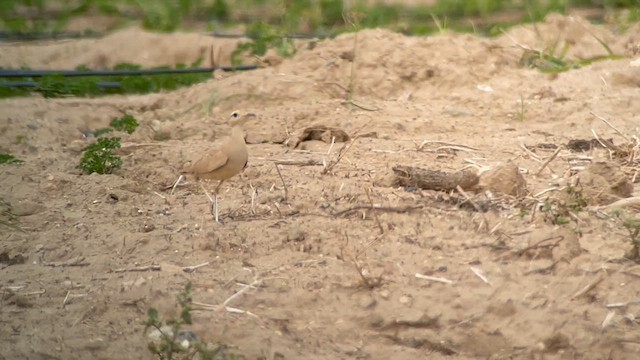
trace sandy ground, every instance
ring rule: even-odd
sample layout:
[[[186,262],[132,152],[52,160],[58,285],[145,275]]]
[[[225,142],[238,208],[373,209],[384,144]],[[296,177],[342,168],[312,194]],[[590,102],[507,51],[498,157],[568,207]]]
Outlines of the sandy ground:
[[[589,163],[610,158],[606,149],[577,153],[564,149],[537,175],[538,171],[555,150],[538,144],[562,145],[573,139],[611,138],[621,146],[640,134],[640,67],[632,66],[639,44],[638,27],[623,34],[570,17],[550,16],[544,24],[520,26],[493,40],[457,33],[416,39],[378,29],[359,32],[355,57],[353,33],[302,47],[294,58],[251,72],[217,75],[211,81],[169,93],[84,99],[11,98],[0,101],[0,149],[27,161],[23,165],[1,165],[1,197],[18,217],[20,231],[1,226],[1,252],[27,258],[23,264],[1,264],[0,359],[151,359],[142,325],[149,307],[157,307],[164,318],[176,317],[175,297],[191,280],[195,302],[219,305],[247,284],[257,285],[226,304],[249,314],[196,309],[192,329],[203,342],[224,343],[248,358],[285,359],[479,359],[634,359],[640,350],[639,324],[640,270],[634,262],[622,258],[631,251],[630,236],[619,219],[601,211],[580,211],[565,225],[556,225],[537,203],[565,192],[542,190],[565,185]],[[80,64],[99,68],[125,61],[151,66],[194,61],[211,46],[228,55],[236,43],[188,34],[149,34],[132,28],[95,40],[0,45],[1,67],[72,68]],[[220,196],[223,224],[214,223],[206,197],[194,182],[171,193],[164,188],[175,180],[180,166],[228,131],[223,121],[235,109],[259,114],[246,126],[251,160],[243,175],[225,183]],[[477,203],[488,204],[488,212],[477,212],[460,194],[391,186],[392,166],[405,165],[452,172],[473,164],[493,170],[509,162],[517,165],[526,183],[526,194],[517,197],[468,191]],[[87,142],[82,132],[104,127],[123,110],[135,115],[142,124],[132,136],[122,135],[124,142],[142,144],[127,151],[122,169],[111,175],[81,175],[76,165]],[[520,65],[524,47],[544,48],[556,41],[570,44],[568,59],[606,54],[595,35],[624,57],[551,76]],[[361,134],[329,174],[322,174],[323,166],[281,165],[282,181],[273,163],[277,160],[334,162],[345,143],[305,142],[296,150],[282,143],[292,134],[316,124],[338,127],[350,134]],[[617,180],[629,186],[639,165],[614,158],[620,166]],[[442,283],[416,278],[415,273],[445,278],[453,283]],[[160,271],[115,271],[157,264]],[[354,85],[354,106],[345,101],[351,78]],[[189,274],[181,268],[207,262],[211,263]],[[626,139],[591,113],[605,117]],[[78,266],[50,266],[76,259]],[[386,208],[371,212],[371,204]],[[472,269],[483,272],[486,283]]]

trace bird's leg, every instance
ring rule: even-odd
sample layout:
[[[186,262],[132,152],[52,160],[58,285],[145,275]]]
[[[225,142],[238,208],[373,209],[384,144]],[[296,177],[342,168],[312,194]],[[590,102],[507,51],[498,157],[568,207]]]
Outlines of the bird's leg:
[[[198,182],[200,186],[211,203],[212,205],[211,213],[213,214],[214,199],[212,199],[212,198],[206,189],[203,185],[201,181],[198,181]],[[216,196],[216,200],[217,202],[217,198]]]
[[[224,180],[220,180],[219,183],[215,189],[214,194],[214,213],[215,221],[218,222],[219,222],[219,218],[218,199],[218,193],[221,186]]]

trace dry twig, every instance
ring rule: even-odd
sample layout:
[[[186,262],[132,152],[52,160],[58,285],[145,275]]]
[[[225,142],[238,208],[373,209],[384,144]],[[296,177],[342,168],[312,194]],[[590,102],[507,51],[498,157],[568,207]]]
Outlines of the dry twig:
[[[284,201],[286,202],[288,199],[288,189],[285,181],[281,173],[279,166],[276,162],[275,167],[279,176],[281,180],[283,185],[284,195]]]
[[[604,271],[599,274],[599,276],[590,283],[580,290],[575,293],[570,299],[573,300],[582,296],[586,294],[593,289],[601,282],[606,278],[607,274]]]
[[[78,256],[68,260],[60,262],[50,262],[42,261],[41,264],[45,266],[56,267],[82,266],[88,266],[89,264],[88,262],[84,262],[85,258],[82,256]]]
[[[559,146],[550,157],[546,160],[544,162],[539,169],[535,174],[535,176],[539,176],[542,172],[549,164],[550,162],[554,160],[563,148],[562,146]]]
[[[425,275],[418,273],[416,273],[415,276],[417,278],[431,281],[443,283],[447,284],[451,284],[454,282],[450,280],[442,277],[437,277]]]
[[[404,213],[423,208],[423,205],[417,205],[402,207],[388,207],[376,206],[372,207],[371,205],[361,205],[353,207],[334,213],[333,216],[336,217],[341,216],[355,211],[362,210],[375,210],[385,212]]]
[[[182,268],[183,271],[187,273],[191,273],[193,272],[199,268],[206,266],[207,266],[211,263],[208,261],[207,262],[192,266],[187,266]]]
[[[381,234],[384,234],[384,229],[379,219],[377,212],[375,211],[375,207],[370,195],[371,188],[365,188],[365,192],[367,196],[369,202],[375,219],[378,226],[380,230]]]

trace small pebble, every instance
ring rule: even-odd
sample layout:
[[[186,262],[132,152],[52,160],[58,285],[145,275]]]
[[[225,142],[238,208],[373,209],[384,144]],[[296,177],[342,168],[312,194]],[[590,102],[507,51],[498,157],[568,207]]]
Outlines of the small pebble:
[[[380,291],[380,294],[379,295],[384,299],[388,299],[390,295],[390,294],[389,290],[385,290],[387,289]]]
[[[149,224],[144,224],[142,231],[146,233],[153,231],[155,229],[155,225],[151,223]]]
[[[43,206],[35,202],[28,200],[23,200],[11,205],[11,213],[16,216],[27,216],[35,214],[40,212],[43,210]]]
[[[399,300],[400,303],[406,305],[410,305],[412,302],[412,298],[410,296],[404,295],[400,297]]]
[[[296,227],[291,227],[288,232],[287,236],[287,240],[289,241],[298,242],[303,241],[305,238],[305,234],[300,228]]]
[[[368,309],[373,308],[376,304],[377,303],[375,299],[371,296],[370,295],[366,295],[362,297],[361,297],[359,301],[359,306],[363,309]]]

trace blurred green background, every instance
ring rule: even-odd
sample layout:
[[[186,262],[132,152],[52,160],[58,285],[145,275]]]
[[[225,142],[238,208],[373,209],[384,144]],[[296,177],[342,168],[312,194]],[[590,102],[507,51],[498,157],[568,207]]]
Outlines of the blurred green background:
[[[550,12],[566,13],[577,13],[595,22],[614,22],[623,27],[640,19],[640,0],[429,0],[425,1],[409,0],[374,1],[370,0],[129,0],[83,0],[79,1],[41,0],[0,0],[1,29],[5,34],[70,32],[100,33],[135,24],[154,31],[196,30],[201,31],[265,33],[277,28],[278,32],[305,34],[324,34],[329,35],[361,28],[384,27],[407,34],[420,35],[448,29],[490,35],[498,34],[500,29],[523,22],[539,21]]]

